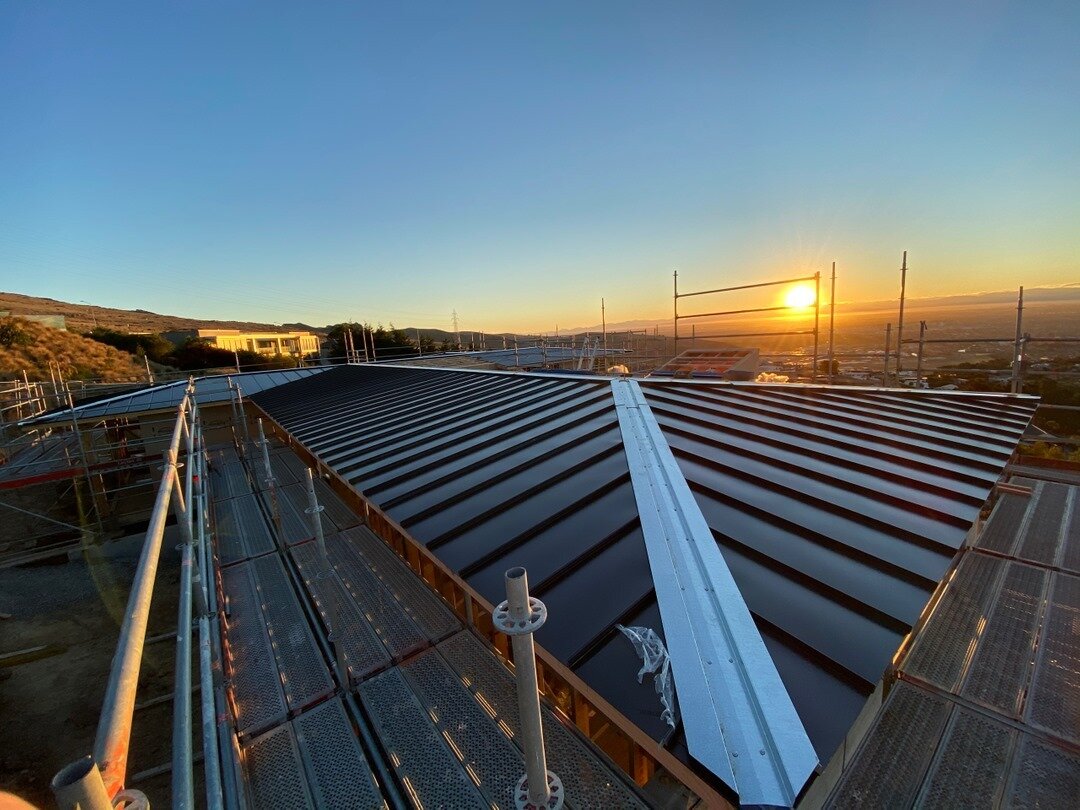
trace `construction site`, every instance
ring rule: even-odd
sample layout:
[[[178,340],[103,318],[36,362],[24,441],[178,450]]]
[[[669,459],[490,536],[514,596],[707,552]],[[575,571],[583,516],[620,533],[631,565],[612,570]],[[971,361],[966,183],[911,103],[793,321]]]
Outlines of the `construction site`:
[[[620,361],[632,353],[608,337],[384,361],[351,348],[343,364],[184,379],[75,397],[62,385],[16,381],[5,388],[0,541],[0,721],[4,788],[39,806],[268,808],[317,807],[1069,807],[1080,790],[1080,470],[1018,455],[1040,402],[1032,396],[903,388],[885,360],[887,386],[837,386],[817,377],[817,358],[831,355],[813,325],[813,361],[803,384],[758,382],[759,351],[682,348],[677,308],[673,350],[636,374]]]

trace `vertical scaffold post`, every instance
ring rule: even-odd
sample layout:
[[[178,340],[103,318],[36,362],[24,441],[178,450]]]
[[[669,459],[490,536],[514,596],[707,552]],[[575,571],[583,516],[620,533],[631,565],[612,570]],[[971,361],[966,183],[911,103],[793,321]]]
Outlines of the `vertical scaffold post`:
[[[58,807],[62,810],[112,810],[112,805],[98,767],[91,756],[85,756],[60,770],[52,780],[51,785]]]
[[[889,361],[891,342],[891,331],[892,325],[891,322],[886,325],[885,336],[885,345],[882,383],[883,387],[888,387],[889,369]]]
[[[270,495],[272,515],[278,535],[281,536],[281,520],[274,476],[270,461],[269,444],[265,437],[262,417],[258,419],[259,445],[262,451],[265,477],[264,482],[266,489]]]
[[[915,385],[916,389],[921,388],[922,382],[925,341],[925,333],[927,328],[925,319],[920,321],[919,344],[917,359],[916,380]]]
[[[545,624],[547,609],[540,600],[529,596],[527,574],[523,567],[514,567],[505,572],[507,599],[494,609],[493,622],[496,629],[511,636],[526,772],[515,789],[515,803],[519,810],[562,807],[565,797],[562,784],[558,777],[547,769],[538,689],[533,633]]]
[[[306,468],[306,479],[308,506],[304,512],[309,515],[321,562],[324,571],[329,571],[330,567],[325,542],[324,533],[320,513],[324,511],[325,507],[319,504],[317,498],[313,483],[313,474],[311,468]]]
[[[829,343],[828,366],[828,384],[832,385],[834,382],[834,333],[835,311],[836,266],[836,261],[832,262],[829,320]]]
[[[674,288],[673,303],[673,326],[674,348],[674,354],[678,356],[678,343],[679,339],[678,328],[678,300],[679,296],[678,291],[678,273],[677,269],[673,271],[673,284]]]
[[[901,287],[900,294],[899,315],[897,331],[897,355],[896,366],[897,382],[899,383],[900,374],[902,369],[902,361],[903,351],[902,347],[905,313],[907,260],[907,251],[905,250],[903,254],[901,273]]]
[[[1023,307],[1023,286],[1020,286],[1018,296],[1014,351],[1011,386],[1010,389],[1011,393],[1019,393],[1021,389],[1021,364],[1023,352],[1023,347],[1022,343],[1023,339],[1022,325]]]
[[[814,273],[815,290],[814,301],[814,324],[813,359],[812,366],[811,381],[816,383],[818,375],[819,337],[820,315],[820,271]]]
[[[313,484],[314,474],[311,468],[306,468],[306,482],[308,505],[304,512],[310,517],[319,557],[319,568],[315,575],[316,579],[332,578],[336,576],[328,556],[323,528],[320,515],[326,508],[319,504]],[[334,600],[327,600],[327,621],[329,625],[328,635],[341,683],[347,688],[351,688],[351,672],[345,654],[345,649],[341,641],[344,636],[344,621],[338,603]]]

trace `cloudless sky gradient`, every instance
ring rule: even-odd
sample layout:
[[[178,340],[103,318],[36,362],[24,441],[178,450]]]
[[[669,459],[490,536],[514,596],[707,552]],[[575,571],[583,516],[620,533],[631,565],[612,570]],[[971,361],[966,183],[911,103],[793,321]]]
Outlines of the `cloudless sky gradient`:
[[[508,3],[36,2],[8,0],[0,10],[0,290],[191,316],[321,324],[349,318],[446,328],[456,307],[464,330],[547,330],[599,323],[599,299],[606,296],[609,321],[670,316],[671,271],[677,267],[687,289],[744,283],[839,266],[841,301],[894,297],[901,250],[910,251],[909,295],[924,296],[1080,281],[1080,10],[1079,2],[576,2]]]

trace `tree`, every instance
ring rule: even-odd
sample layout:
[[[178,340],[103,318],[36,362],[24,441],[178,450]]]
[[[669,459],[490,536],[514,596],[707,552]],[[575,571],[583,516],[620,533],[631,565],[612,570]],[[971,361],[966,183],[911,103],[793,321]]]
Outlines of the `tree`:
[[[0,346],[7,348],[15,346],[29,345],[32,341],[31,337],[21,326],[18,320],[11,318],[5,318],[0,324]]]
[[[370,354],[373,345],[378,359],[417,353],[417,345],[406,333],[390,324],[388,329],[380,324],[373,328],[370,324],[362,324],[354,322],[345,322],[329,327],[326,341],[332,361],[340,363],[345,362],[346,350],[346,333],[351,331],[354,348],[361,358]],[[369,348],[365,351],[365,341]]]
[[[103,327],[95,327],[87,336],[99,342],[140,357],[144,356],[157,364],[165,364],[167,359],[176,349],[175,345],[161,335],[155,334],[131,334],[126,332],[108,329]]]

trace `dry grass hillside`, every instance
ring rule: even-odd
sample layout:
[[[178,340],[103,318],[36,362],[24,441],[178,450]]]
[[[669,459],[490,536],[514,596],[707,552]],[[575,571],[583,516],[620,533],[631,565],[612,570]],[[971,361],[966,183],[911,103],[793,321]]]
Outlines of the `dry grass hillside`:
[[[24,317],[30,315],[65,316],[68,330],[75,332],[87,332],[98,326],[134,333],[145,332],[153,333],[198,328],[229,328],[260,331],[275,331],[284,328],[310,328],[303,325],[290,324],[278,325],[237,321],[221,321],[164,315],[144,310],[128,310],[73,303],[7,292],[0,292],[0,311],[8,311],[12,317]]]
[[[0,379],[11,380],[21,376],[24,371],[31,381],[48,381],[50,377],[49,361],[57,361],[66,379],[91,379],[113,382],[137,381],[145,379],[145,369],[134,356],[77,334],[51,328],[18,318],[0,318]]]

